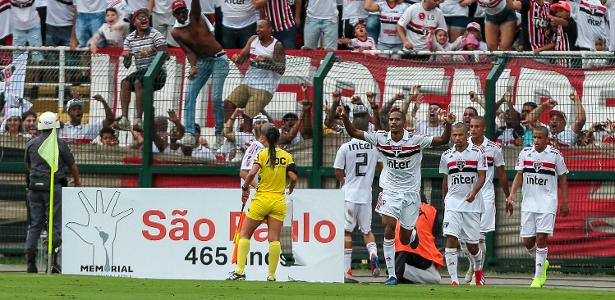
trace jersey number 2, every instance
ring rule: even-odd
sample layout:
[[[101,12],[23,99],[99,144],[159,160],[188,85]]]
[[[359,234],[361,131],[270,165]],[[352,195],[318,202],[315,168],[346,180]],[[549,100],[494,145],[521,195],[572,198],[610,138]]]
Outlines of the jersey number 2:
[[[367,166],[368,164],[368,157],[367,153],[357,153],[356,156],[357,157],[355,169],[355,176],[366,176],[366,173],[361,171],[360,167],[363,166]],[[358,159],[361,158],[361,160]]]

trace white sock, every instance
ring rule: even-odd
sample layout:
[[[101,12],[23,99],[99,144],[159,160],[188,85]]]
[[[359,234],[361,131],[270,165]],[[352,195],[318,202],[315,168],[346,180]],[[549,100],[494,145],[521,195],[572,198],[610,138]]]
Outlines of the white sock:
[[[484,233],[481,233],[481,238],[479,241],[479,249],[482,255],[481,258],[481,262],[480,269],[483,269],[486,257],[486,246],[485,237]]]
[[[476,254],[471,256],[472,258],[474,269],[474,271],[478,271],[482,269],[483,262],[482,260],[483,254],[479,247],[479,251]]]
[[[344,262],[345,272],[347,272],[351,270],[351,263],[352,249],[345,249],[344,252]]]
[[[458,260],[458,256],[457,249],[455,248],[445,248],[445,256],[448,272],[451,278],[452,283],[453,282],[459,282],[457,271]]]
[[[383,252],[389,277],[396,277],[395,268],[395,243],[394,239],[389,240],[385,238],[383,242]]]
[[[529,255],[533,258],[537,257],[536,256],[536,247],[535,245],[530,249],[525,248],[527,249]]]
[[[460,241],[461,250],[466,257],[468,261],[469,267],[469,269],[474,269],[474,266],[472,256],[470,252],[468,251],[466,242],[464,241]]]
[[[535,257],[536,265],[535,278],[541,278],[543,273],[548,252],[548,250],[545,246],[545,248],[537,248],[536,251],[536,259]]]
[[[377,246],[375,242],[371,242],[366,245],[369,254],[370,260],[372,256],[377,256]]]

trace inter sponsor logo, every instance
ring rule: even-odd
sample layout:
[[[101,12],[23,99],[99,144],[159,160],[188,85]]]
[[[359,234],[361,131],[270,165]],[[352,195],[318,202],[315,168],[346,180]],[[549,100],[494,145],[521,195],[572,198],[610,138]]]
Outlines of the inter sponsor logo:
[[[349,149],[350,151],[363,150],[373,149],[373,145],[372,144],[364,143],[356,143],[354,144],[349,144]]]
[[[405,169],[410,168],[411,164],[409,161],[401,161],[393,160],[389,160],[387,161],[387,165],[389,168],[396,169]]]
[[[544,186],[548,184],[548,179],[546,178],[540,178],[536,176],[527,176],[526,179],[526,184],[528,184],[539,185]]]
[[[475,176],[467,176],[459,175],[457,176],[452,176],[452,184],[473,184],[475,181]]]

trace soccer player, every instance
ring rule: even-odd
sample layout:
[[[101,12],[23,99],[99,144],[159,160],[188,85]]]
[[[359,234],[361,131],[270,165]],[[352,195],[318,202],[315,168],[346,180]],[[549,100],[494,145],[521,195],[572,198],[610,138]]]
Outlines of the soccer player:
[[[548,129],[543,126],[537,126],[533,132],[533,138],[534,146],[524,148],[519,155],[516,167],[517,173],[513,182],[510,196],[506,199],[506,209],[511,216],[517,189],[522,188],[521,219],[521,230],[520,234],[530,255],[535,258],[535,274],[530,287],[535,288],[540,288],[545,284],[549,263],[547,259],[548,250],[547,245],[547,237],[553,235],[553,231],[558,203],[557,186],[560,190],[562,201],[560,209],[560,214],[565,217],[569,214],[568,199],[567,168],[562,155],[559,151],[548,144]]]
[[[243,155],[241,164],[240,169],[241,185],[243,186],[245,178],[247,177],[254,163],[254,160],[259,152],[266,147],[260,142],[260,137],[266,133],[262,130],[267,128],[265,128],[265,124],[269,124],[267,119],[264,115],[260,114],[252,119],[254,129],[253,129],[256,140],[252,142]],[[258,178],[255,178],[253,182],[250,183],[250,185],[256,188],[258,182]]]
[[[280,135],[277,127],[267,124],[262,127],[264,133],[259,140],[265,147],[257,156],[249,173],[242,186],[244,199],[249,197],[250,184],[258,173],[259,179],[257,188],[247,213],[245,221],[241,230],[237,256],[237,269],[229,274],[228,280],[245,280],[246,276],[244,270],[250,246],[250,240],[257,227],[267,218],[269,246],[269,273],[266,281],[276,281],[275,274],[281,253],[280,234],[286,212],[285,192],[287,176],[291,179],[288,188],[288,194],[292,193],[297,180],[296,169],[292,156],[287,152],[275,146]]]
[[[382,160],[384,171],[380,178],[380,185],[383,190],[379,197],[375,210],[382,215],[382,222],[384,226],[384,234],[383,251],[389,277],[385,282],[386,285],[396,285],[398,281],[395,274],[395,230],[396,222],[400,221],[400,241],[405,245],[411,244],[411,248],[416,248],[419,242],[414,227],[419,213],[420,197],[422,149],[432,146],[438,146],[449,142],[451,130],[451,124],[455,119],[454,114],[448,114],[444,121],[445,129],[441,136],[433,137],[428,137],[408,132],[405,128],[405,115],[397,108],[392,109],[388,116],[390,132],[382,131],[370,133],[358,129],[351,123],[343,106],[338,106],[337,112],[342,118],[344,125],[350,136],[365,141],[376,146]]]
[[[482,117],[478,116],[470,119],[470,138],[469,142],[470,146],[477,146],[481,147],[486,157],[488,167],[485,182],[479,193],[484,205],[484,210],[480,218],[480,234],[479,247],[482,255],[481,260],[484,264],[486,253],[485,237],[487,233],[495,230],[495,217],[496,213],[495,200],[495,193],[493,181],[495,171],[498,175],[498,181],[506,198],[510,195],[508,180],[504,169],[505,163],[503,156],[501,147],[496,143],[486,138],[484,135],[486,128],[486,120]],[[474,273],[474,269],[472,264],[473,260],[468,256],[470,263],[470,267],[465,277],[466,282],[470,282]],[[464,240],[461,244],[465,244]]]
[[[454,147],[444,152],[441,156],[439,172],[444,174],[443,178],[442,189],[445,196],[445,210],[443,222],[443,233],[446,237],[445,257],[448,271],[451,278],[451,285],[455,286],[459,285],[457,273],[459,240],[465,240],[473,261],[476,285],[484,285],[484,276],[482,268],[482,255],[478,246],[480,237],[480,219],[483,208],[483,203],[479,193],[485,181],[487,168],[486,158],[481,147],[468,143],[468,129],[464,122],[453,125],[452,136]]]
[[[379,262],[374,234],[371,231],[372,209],[372,184],[378,160],[378,152],[373,145],[364,141],[355,138],[340,147],[337,152],[334,164],[336,178],[340,183],[345,193],[345,250],[344,255],[345,271],[347,276],[352,276],[351,264],[352,246],[352,232],[357,225],[363,234],[363,238],[369,253],[372,274],[375,278],[380,275]],[[367,118],[354,118],[353,125],[360,130],[367,131],[369,123]]]

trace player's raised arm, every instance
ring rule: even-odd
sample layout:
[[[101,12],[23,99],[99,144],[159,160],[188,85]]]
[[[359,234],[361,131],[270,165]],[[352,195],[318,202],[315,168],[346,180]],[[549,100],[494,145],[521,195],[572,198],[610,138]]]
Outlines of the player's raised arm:
[[[189,21],[193,22],[197,22],[200,20],[201,16],[201,6],[200,1],[192,1],[191,5],[190,14],[189,16],[191,20]],[[205,28],[209,29],[206,25]]]
[[[339,105],[337,108],[337,114],[341,116],[346,130],[351,137],[363,140],[365,140],[364,136],[365,132],[354,127],[352,123],[349,119],[348,116],[345,111],[343,106]],[[449,134],[450,136],[450,131]]]
[[[443,145],[449,143],[451,135],[452,126],[450,125],[454,123],[456,118],[454,114],[450,113],[449,113],[444,120],[444,131],[441,136],[433,137],[431,145],[434,146],[438,146]]]

